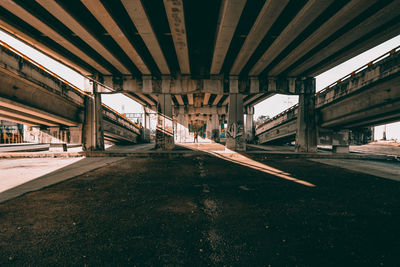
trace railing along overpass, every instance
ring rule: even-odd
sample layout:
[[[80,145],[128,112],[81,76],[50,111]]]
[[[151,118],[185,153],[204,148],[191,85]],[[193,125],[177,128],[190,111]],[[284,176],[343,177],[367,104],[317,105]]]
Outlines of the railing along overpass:
[[[90,150],[90,142],[93,138],[93,129],[95,120],[101,121],[100,125],[103,129],[104,139],[116,142],[127,142],[136,143],[141,133],[141,128],[108,106],[96,104],[92,92],[85,92],[6,44],[0,41],[0,119],[11,121],[27,125],[29,130],[25,132],[27,141],[45,143],[58,142],[78,144],[83,143],[86,148]],[[91,81],[92,86],[97,82]],[[101,111],[96,113],[96,109]]]
[[[320,91],[314,97],[317,134],[317,142],[322,145],[326,144],[331,145],[344,146],[348,137],[348,130],[359,131],[364,127],[368,127],[393,122],[400,120],[400,47],[398,47],[372,61]],[[289,142],[295,140],[298,127],[298,105],[295,105],[270,119],[258,127],[255,131],[257,137],[258,143],[285,142]]]

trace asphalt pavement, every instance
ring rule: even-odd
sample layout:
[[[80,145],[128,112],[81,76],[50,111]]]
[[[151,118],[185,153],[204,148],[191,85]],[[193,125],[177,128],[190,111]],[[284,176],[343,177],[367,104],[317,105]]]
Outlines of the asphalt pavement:
[[[162,265],[183,266],[344,266],[396,266],[400,260],[400,227],[400,182],[300,158],[256,158],[211,147],[206,149],[208,154],[186,154],[176,159],[162,154],[149,158],[127,157],[72,177],[64,181],[4,202],[0,204],[0,266],[158,266]]]

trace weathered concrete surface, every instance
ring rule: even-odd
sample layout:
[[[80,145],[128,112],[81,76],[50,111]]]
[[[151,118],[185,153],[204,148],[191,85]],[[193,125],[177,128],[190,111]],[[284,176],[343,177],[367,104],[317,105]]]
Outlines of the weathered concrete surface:
[[[20,159],[14,159],[0,160],[0,203],[19,196],[29,192],[38,190],[82,174],[95,169],[105,166],[109,164],[124,159],[119,157],[97,159],[93,158],[42,158]]]
[[[38,124],[38,119],[47,120],[49,126],[61,124],[72,126],[77,126],[82,120],[82,110],[84,103],[84,99],[82,94],[67,84],[62,82],[45,71],[27,60],[3,47],[0,47],[0,52],[1,60],[0,65],[1,97],[6,99],[1,101],[0,106],[6,108],[11,108],[16,111],[14,115],[26,120],[34,116],[39,118],[31,122]],[[14,102],[19,103],[17,107]],[[43,126],[47,123],[41,123]],[[24,113],[29,114],[24,116]]]
[[[315,95],[315,103],[317,122],[319,128],[318,133],[318,144],[323,144],[329,141],[332,145],[332,140],[338,129],[358,129],[361,127],[371,126],[396,121],[400,110],[400,78],[399,74],[400,70],[400,52],[397,52],[384,59],[353,75],[347,79],[324,91]],[[283,138],[296,136],[297,127],[290,127],[291,121],[298,117],[298,106],[294,107],[278,115],[256,130],[256,134],[261,142],[268,142]],[[328,139],[327,133],[333,130]],[[285,135],[280,133],[285,131]]]
[[[400,183],[301,159],[271,160],[260,162],[269,173],[229,161],[208,156],[194,156],[178,159],[126,159],[40,191],[30,193],[0,205],[0,226],[0,265],[7,265],[152,265],[237,265],[266,266],[303,265],[307,266],[380,265],[396,265],[399,261],[399,197]],[[312,187],[282,178],[278,175],[288,176],[311,183]]]

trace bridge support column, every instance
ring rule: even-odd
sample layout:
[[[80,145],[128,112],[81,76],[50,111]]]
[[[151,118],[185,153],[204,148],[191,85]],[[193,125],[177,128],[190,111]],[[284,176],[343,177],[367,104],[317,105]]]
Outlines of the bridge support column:
[[[172,114],[172,99],[170,94],[159,94],[159,98],[160,106],[157,120],[156,139],[156,149],[167,150],[172,150],[174,147],[174,138]]]
[[[176,135],[176,140],[181,143],[186,142],[186,140],[189,134],[188,129],[188,125],[187,116],[185,116],[184,111],[184,107],[182,106],[183,107],[179,107],[179,112],[177,116],[177,128],[176,126],[177,132],[175,133]]]
[[[302,81],[302,92],[299,96],[297,122],[296,145],[296,152],[316,152],[317,148],[317,130],[315,116],[315,100],[314,96],[315,92],[315,78],[308,78]]]
[[[97,91],[97,84],[94,83],[93,86],[94,98],[86,96],[85,99],[85,116],[83,128],[82,141],[84,151],[104,150],[104,144],[103,121],[102,106],[101,99],[101,95],[95,91]]]
[[[342,130],[340,131],[334,131],[332,135],[332,152],[335,153],[349,153],[349,130]]]
[[[213,113],[211,116],[211,140],[216,141],[214,142],[219,142],[220,131],[219,130],[219,117],[217,113]]]
[[[246,108],[246,123],[245,127],[246,131],[246,138],[247,142],[249,142],[253,141],[254,137],[253,129],[254,127],[254,107],[248,106]]]
[[[233,150],[238,151],[246,151],[246,145],[244,129],[244,123],[243,102],[243,98],[242,94],[236,93],[231,93],[229,96],[229,110],[227,131],[226,132],[227,136],[226,147]]]

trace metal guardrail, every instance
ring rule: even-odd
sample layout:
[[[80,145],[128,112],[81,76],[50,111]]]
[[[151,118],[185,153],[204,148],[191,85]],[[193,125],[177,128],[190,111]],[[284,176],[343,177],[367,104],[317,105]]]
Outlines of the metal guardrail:
[[[338,80],[327,86],[315,94],[315,96],[322,94],[327,93],[328,90],[334,86],[339,84],[347,79],[352,77],[356,74],[365,69],[375,64],[381,60],[399,51],[400,51],[400,46],[398,46],[393,49],[378,57],[348,74],[344,76]],[[278,114],[261,124],[257,126],[256,130],[267,124],[272,121],[273,121],[282,116],[291,110],[298,108],[298,104],[296,104]]]

